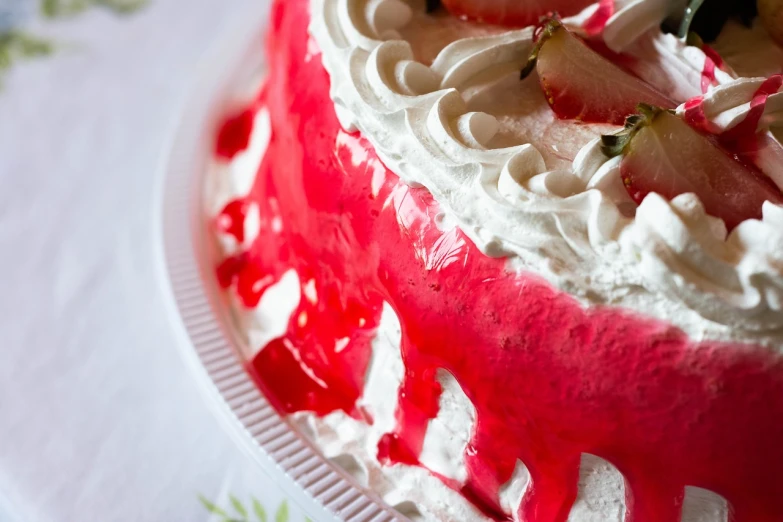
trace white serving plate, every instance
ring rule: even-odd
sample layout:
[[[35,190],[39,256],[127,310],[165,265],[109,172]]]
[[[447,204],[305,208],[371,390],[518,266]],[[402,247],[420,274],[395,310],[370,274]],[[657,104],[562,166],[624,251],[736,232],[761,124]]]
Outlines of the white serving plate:
[[[179,347],[209,403],[226,429],[247,453],[314,522],[346,521],[351,522],[405,520],[373,494],[362,489],[348,475],[324,458],[292,424],[278,414],[259,390],[245,369],[242,353],[248,353],[234,328],[230,310],[214,276],[216,247],[208,233],[208,218],[203,208],[203,194],[217,123],[241,95],[236,86],[247,85],[253,75],[257,77],[263,72],[263,30],[267,3],[260,3],[253,13],[247,13],[203,60],[196,84],[186,102],[164,166],[159,194],[159,236],[162,284],[170,290],[169,306],[176,323]]]

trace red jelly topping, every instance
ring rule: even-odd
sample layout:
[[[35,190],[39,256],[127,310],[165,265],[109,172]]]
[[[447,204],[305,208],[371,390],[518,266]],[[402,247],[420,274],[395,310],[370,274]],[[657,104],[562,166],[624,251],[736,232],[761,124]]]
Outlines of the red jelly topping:
[[[251,308],[257,306],[265,290],[276,281],[274,277],[261,267],[259,263],[251,262],[245,264],[237,274],[236,283],[236,292],[244,306]]]
[[[533,479],[518,509],[522,519],[531,522],[564,522],[575,499],[581,452],[593,453],[613,463],[626,477],[627,522],[679,522],[685,485],[708,488],[731,502],[733,522],[781,522],[783,510],[783,359],[766,349],[748,345],[690,341],[678,328],[609,306],[586,309],[533,274],[508,272],[504,260],[486,257],[457,229],[442,231],[436,225],[437,205],[425,188],[410,188],[384,167],[365,138],[340,130],[329,95],[329,78],[318,59],[310,59],[314,47],[307,34],[308,0],[277,0],[274,8],[269,85],[264,95],[273,126],[271,144],[250,197],[265,217],[280,217],[283,229],[262,218],[262,230],[243,260],[275,278],[293,268],[304,285],[314,285],[318,300],[303,294],[285,335],[264,347],[249,368],[282,413],[309,410],[321,415],[338,409],[371,423],[369,416],[357,408],[383,301],[389,302],[400,319],[405,373],[398,400],[397,427],[380,441],[378,456],[381,461],[417,464],[428,421],[437,414],[440,389],[435,377],[438,368],[452,373],[476,408],[477,422],[465,455],[469,477],[465,485],[443,480],[496,520],[509,519],[498,504],[498,488],[510,478],[518,458],[527,466]]]
[[[709,131],[709,121],[705,114],[703,105],[704,101],[704,96],[697,96],[686,101],[684,107],[685,111],[682,118],[690,125],[695,128],[705,131]]]
[[[716,64],[709,56],[705,56],[705,61],[701,77],[701,89],[703,93],[708,92],[709,88],[716,83],[716,77],[715,72]]]
[[[705,55],[705,62],[701,77],[701,85],[702,93],[707,93],[710,87],[717,84],[716,75],[715,73],[716,67],[721,70],[724,66],[724,62],[721,56],[711,47],[705,44],[702,44],[701,48]]]
[[[243,199],[237,199],[230,202],[221,210],[216,219],[216,226],[218,230],[231,236],[239,243],[244,242],[245,234],[245,221],[249,206],[248,202]]]
[[[251,109],[246,109],[229,118],[224,122],[219,130],[216,145],[215,153],[219,158],[228,159],[232,158],[238,153],[246,149],[249,143],[249,139],[252,132],[254,120],[255,111]]]
[[[241,271],[247,267],[248,265],[247,261],[248,257],[247,253],[243,253],[226,258],[217,266],[216,275],[219,283],[222,288],[229,288],[234,283]]]

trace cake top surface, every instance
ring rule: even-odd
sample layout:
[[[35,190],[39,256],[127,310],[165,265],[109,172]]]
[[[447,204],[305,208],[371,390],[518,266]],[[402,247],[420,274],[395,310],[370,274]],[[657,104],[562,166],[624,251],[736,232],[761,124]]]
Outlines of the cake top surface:
[[[541,28],[510,29],[462,20],[442,10],[427,14],[423,3],[398,0],[311,0],[311,34],[331,79],[331,96],[343,127],[363,132],[386,164],[408,183],[426,186],[441,206],[444,220],[454,220],[488,256],[508,256],[511,267],[537,273],[586,304],[607,304],[631,309],[675,323],[695,339],[745,340],[783,349],[783,208],[775,201],[783,184],[783,157],[775,128],[782,116],[783,98],[779,73],[783,55],[758,22],[748,28],[730,21],[712,47],[690,45],[660,29],[670,2],[662,0],[615,1],[612,12],[605,12],[606,2],[588,5],[580,12],[559,22],[565,28],[544,45],[531,74],[521,81],[520,74],[541,37]],[[622,130],[622,120],[606,110],[626,87],[636,89],[658,105],[668,104],[676,112],[654,117],[619,155],[611,158],[601,137]],[[765,178],[742,192],[757,195],[757,215],[732,214],[699,187],[661,196],[662,188],[679,183],[690,189],[699,171],[721,172],[730,181],[746,175],[744,168]],[[748,167],[701,154],[707,133],[719,136],[735,133],[753,123],[752,135],[765,145]],[[656,182],[629,186],[630,149],[638,151],[634,175],[642,168],[675,160],[677,169],[645,174]],[[594,70],[592,54],[621,64],[636,85],[608,70]],[[689,143],[662,149],[641,145],[672,134],[672,143]],[[568,114],[581,95],[597,100],[579,105],[577,117]],[[572,61],[548,58],[561,50],[564,56],[587,53]],[[561,78],[577,78],[577,82],[559,90]],[[592,45],[567,48],[581,36]]]

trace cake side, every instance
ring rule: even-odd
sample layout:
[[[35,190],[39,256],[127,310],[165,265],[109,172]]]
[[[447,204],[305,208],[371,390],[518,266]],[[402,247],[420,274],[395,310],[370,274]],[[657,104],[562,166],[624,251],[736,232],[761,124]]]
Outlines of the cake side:
[[[269,84],[252,112],[267,115],[272,129],[263,163],[250,192],[233,206],[220,226],[236,251],[219,266],[220,278],[246,309],[256,307],[265,291],[283,278],[300,291],[298,301],[289,303],[287,326],[261,349],[252,364],[261,385],[284,413],[306,412],[328,446],[330,421],[337,442],[350,425],[385,426],[360,454],[377,462],[364,471],[386,473],[387,484],[417,475],[420,484],[435,491],[434,479],[455,492],[414,497],[431,519],[455,517],[565,521],[588,491],[584,470],[604,466],[599,475],[624,492],[619,496],[600,490],[609,510],[584,510],[571,520],[588,521],[612,512],[631,520],[678,520],[689,515],[695,494],[685,495],[686,488],[705,488],[729,501],[736,521],[779,520],[782,514],[776,500],[783,490],[777,472],[783,462],[778,416],[783,410],[783,364],[770,348],[711,341],[696,344],[677,328],[613,307],[587,307],[530,271],[510,271],[506,261],[485,256],[443,210],[427,189],[410,187],[384,165],[366,138],[340,128],[329,94],[329,78],[321,64],[319,50],[303,25],[309,11],[305,0],[276,3]],[[369,399],[366,387],[373,380],[374,348],[384,311],[400,323],[401,376],[384,384],[386,402]],[[442,481],[421,471],[439,466],[425,451],[432,432],[443,434],[444,454],[458,465],[438,467]],[[465,419],[460,426],[444,427],[457,413],[439,417],[446,396]],[[706,502],[719,511],[712,520],[728,516],[725,501]],[[437,505],[451,502],[463,498],[456,511],[438,511]],[[388,490],[387,501],[396,504],[406,501]],[[244,220],[254,214],[259,221],[246,228]],[[255,150],[252,137],[239,151]],[[602,459],[585,466],[586,454]],[[458,439],[455,452],[448,439]]]

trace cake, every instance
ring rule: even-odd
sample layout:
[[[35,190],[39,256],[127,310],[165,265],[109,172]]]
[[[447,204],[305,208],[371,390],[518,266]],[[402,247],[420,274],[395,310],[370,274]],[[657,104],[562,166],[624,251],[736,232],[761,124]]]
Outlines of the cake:
[[[233,304],[239,330],[247,338],[249,371],[278,410],[291,418],[322,452],[405,516],[418,520],[564,522],[783,522],[783,152],[775,129],[781,118],[783,50],[776,42],[774,9],[755,19],[743,1],[726,24],[704,23],[716,41],[686,40],[662,29],[686,9],[664,0],[567,1],[387,0],[279,0],[274,3],[268,40],[268,76],[261,90],[219,127],[206,204],[223,257],[216,262],[216,277]]]

